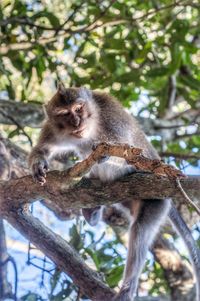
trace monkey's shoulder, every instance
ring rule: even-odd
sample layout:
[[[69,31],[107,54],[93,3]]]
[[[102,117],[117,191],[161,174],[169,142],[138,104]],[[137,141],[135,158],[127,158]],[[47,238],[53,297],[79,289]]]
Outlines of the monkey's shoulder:
[[[49,143],[54,141],[56,136],[55,128],[52,124],[48,118],[44,123],[42,128],[41,131],[39,141],[40,143],[47,142]]]

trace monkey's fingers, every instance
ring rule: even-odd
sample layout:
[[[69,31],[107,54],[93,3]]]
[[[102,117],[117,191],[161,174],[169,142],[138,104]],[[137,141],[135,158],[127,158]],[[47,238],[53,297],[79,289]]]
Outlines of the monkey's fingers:
[[[46,169],[45,169],[43,164],[39,164],[38,166],[38,170],[37,171],[39,175],[45,178],[46,176]]]
[[[46,174],[46,166],[44,169],[44,162],[38,162],[34,164],[33,163],[32,170],[33,178],[42,185],[46,182],[46,178],[45,180]]]
[[[45,177],[43,177],[39,175],[35,175],[34,178],[35,181],[39,183],[39,184],[43,186],[46,182],[46,181]]]
[[[48,160],[43,160],[43,169],[47,172],[49,169],[49,165],[47,161]]]

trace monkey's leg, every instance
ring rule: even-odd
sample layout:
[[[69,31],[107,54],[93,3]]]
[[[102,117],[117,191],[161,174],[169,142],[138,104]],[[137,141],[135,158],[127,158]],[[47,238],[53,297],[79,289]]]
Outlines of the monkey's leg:
[[[138,284],[138,280],[146,259],[147,252],[155,237],[161,225],[165,220],[168,214],[170,206],[170,200],[166,199],[167,200],[143,200],[140,210],[136,219],[132,224],[130,228],[129,239],[128,251],[123,283],[120,291],[115,300],[118,301],[129,301],[133,300]]]

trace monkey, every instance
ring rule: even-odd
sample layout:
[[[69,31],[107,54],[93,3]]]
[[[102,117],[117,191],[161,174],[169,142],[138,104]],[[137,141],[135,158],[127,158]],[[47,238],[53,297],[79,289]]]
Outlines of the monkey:
[[[113,97],[103,92],[93,91],[84,87],[74,88],[67,88],[62,84],[60,84],[56,93],[49,102],[45,105],[45,109],[47,117],[43,127],[37,144],[32,150],[29,156],[29,164],[33,177],[42,185],[46,182],[46,173],[49,167],[49,161],[58,154],[63,152],[67,154],[72,152],[76,153],[81,160],[86,158],[92,151],[93,145],[103,142],[112,143],[125,143],[142,149],[145,156],[151,159],[160,159],[156,151],[148,140],[134,117],[125,111],[122,105]],[[125,213],[130,222],[128,250],[122,285],[114,300],[117,301],[133,301],[137,288],[140,274],[144,265],[147,252],[154,240],[160,228],[164,223],[168,216],[176,227],[189,248],[190,255],[193,261],[197,280],[197,301],[200,301],[200,255],[198,250],[188,228],[177,212],[170,199],[146,199],[142,200],[135,200],[115,205]],[[111,182],[127,174],[134,172],[134,167],[128,164],[125,159],[111,156],[94,165],[87,176],[91,178],[97,178],[103,182]],[[96,208],[88,209],[82,209],[83,215],[88,223],[95,226],[102,217],[103,206],[97,206]]]

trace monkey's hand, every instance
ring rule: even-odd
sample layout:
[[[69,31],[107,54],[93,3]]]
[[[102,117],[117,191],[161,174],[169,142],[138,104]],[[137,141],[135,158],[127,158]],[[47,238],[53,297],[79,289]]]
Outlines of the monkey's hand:
[[[38,157],[32,161],[32,165],[31,163],[30,166],[32,172],[33,178],[37,181],[42,185],[46,182],[46,173],[49,169],[49,165],[47,161],[44,157]]]

